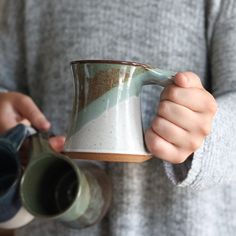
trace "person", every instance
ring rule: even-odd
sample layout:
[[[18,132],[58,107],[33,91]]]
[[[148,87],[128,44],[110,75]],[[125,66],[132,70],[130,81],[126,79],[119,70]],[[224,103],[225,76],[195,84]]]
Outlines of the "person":
[[[21,229],[16,230],[16,235],[92,235],[121,236],[166,235],[211,236],[236,234],[236,205],[235,201],[236,191],[236,148],[234,142],[236,130],[236,92],[236,78],[234,74],[236,62],[236,2],[232,0],[173,1],[169,0],[103,1],[38,1],[19,1],[7,0],[2,5],[0,28],[0,131],[3,132],[19,122],[27,123],[43,130],[51,129],[57,136],[50,140],[51,145],[58,151],[62,149],[71,109],[73,94],[73,85],[69,66],[69,62],[76,59],[111,59],[143,62],[164,69],[179,71],[174,78],[174,83],[162,91],[156,86],[144,86],[142,93],[142,101],[143,123],[146,130],[145,137],[147,147],[155,157],[141,164],[125,163],[106,163],[106,170],[112,182],[113,199],[109,212],[100,223],[88,228],[79,230],[72,229],[57,221],[46,221],[36,220]]]

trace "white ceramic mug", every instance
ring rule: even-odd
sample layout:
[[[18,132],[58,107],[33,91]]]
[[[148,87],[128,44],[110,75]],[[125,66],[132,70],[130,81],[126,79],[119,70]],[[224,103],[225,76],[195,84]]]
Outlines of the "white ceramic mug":
[[[120,61],[96,60],[84,60],[71,62],[74,78],[75,92],[72,118],[64,149],[65,153],[72,158],[81,159],[89,159],[107,161],[130,162],[142,162],[152,157],[147,151],[145,147],[141,117],[140,100],[140,94],[143,85],[150,84],[156,84],[164,87],[171,83],[175,73],[158,69],[152,69],[150,66],[134,62]]]

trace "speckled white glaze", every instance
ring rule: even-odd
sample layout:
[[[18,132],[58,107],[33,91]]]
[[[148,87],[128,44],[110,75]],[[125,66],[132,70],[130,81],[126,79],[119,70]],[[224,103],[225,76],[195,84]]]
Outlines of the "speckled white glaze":
[[[143,138],[143,134],[141,118],[140,111],[140,98],[136,96],[133,96],[119,103],[107,110],[103,113],[97,118],[89,122],[73,135],[69,139],[65,148],[66,151],[77,152],[115,153],[134,154],[148,154],[145,149]]]

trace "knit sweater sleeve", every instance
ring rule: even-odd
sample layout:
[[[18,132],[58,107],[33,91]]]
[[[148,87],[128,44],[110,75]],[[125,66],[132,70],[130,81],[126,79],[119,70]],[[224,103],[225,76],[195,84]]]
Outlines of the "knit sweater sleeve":
[[[236,127],[236,74],[235,76],[236,61],[236,1],[222,1],[219,5],[219,11],[217,15],[216,20],[212,26],[215,26],[210,30],[209,45],[209,53],[211,72],[212,93],[215,97],[218,105],[218,111],[214,119],[211,134],[205,140],[201,147],[190,157],[182,164],[175,165],[165,162],[164,165],[167,175],[175,185],[183,187],[190,187],[194,189],[203,189],[236,180],[236,147],[235,143]]]
[[[26,64],[24,49],[24,16],[23,18],[24,5],[23,1],[18,1],[10,0],[6,1],[1,1],[0,14],[0,92],[7,90],[13,91],[26,92],[26,77],[25,62]]]

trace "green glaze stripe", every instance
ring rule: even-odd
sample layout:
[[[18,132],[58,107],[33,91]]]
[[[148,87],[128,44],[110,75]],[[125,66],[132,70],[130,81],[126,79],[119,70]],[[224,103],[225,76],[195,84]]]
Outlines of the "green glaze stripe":
[[[149,84],[156,84],[164,87],[170,83],[170,79],[174,74],[174,72],[166,71],[156,69],[154,70],[148,70],[147,72],[140,74],[136,76],[130,80],[122,83],[115,87],[110,90],[103,95],[92,102],[85,108],[78,112],[76,119],[77,124],[74,125],[73,133],[75,133],[82,128],[85,124],[98,117],[104,112],[119,103],[133,96],[139,97],[141,91],[142,85]]]
[[[102,96],[92,102],[86,107],[78,113],[78,116],[76,120],[78,122],[75,129],[76,132],[81,129],[84,125],[92,120],[96,119],[98,117],[104,112],[112,107],[125,100],[133,96],[137,96],[138,98],[140,91],[140,84],[139,86],[137,82],[135,86],[131,85],[128,82],[122,83],[122,86],[116,87],[112,89],[107,92]]]

